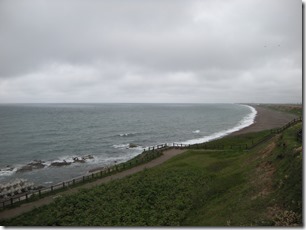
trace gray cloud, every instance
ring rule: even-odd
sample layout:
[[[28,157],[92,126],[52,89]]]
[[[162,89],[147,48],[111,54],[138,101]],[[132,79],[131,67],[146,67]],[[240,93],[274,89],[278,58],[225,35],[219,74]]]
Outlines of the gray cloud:
[[[302,65],[301,61],[302,47],[302,25],[301,2],[297,0],[213,0],[144,1],[130,0],[125,1],[45,0],[18,1],[14,0],[1,0],[0,8],[0,102],[302,102]]]

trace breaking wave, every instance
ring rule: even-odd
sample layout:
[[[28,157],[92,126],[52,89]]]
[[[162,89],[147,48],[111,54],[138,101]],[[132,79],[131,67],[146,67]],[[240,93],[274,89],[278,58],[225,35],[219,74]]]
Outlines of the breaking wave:
[[[256,109],[248,105],[241,105],[247,107],[250,109],[250,113],[243,118],[237,125],[232,128],[211,134],[211,135],[200,138],[188,140],[181,143],[183,144],[195,144],[202,143],[206,142],[223,137],[232,133],[240,130],[253,124],[257,113]]]

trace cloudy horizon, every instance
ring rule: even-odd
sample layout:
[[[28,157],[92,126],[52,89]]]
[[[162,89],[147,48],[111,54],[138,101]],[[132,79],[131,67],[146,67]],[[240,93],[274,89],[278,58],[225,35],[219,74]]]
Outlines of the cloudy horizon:
[[[302,2],[297,0],[156,0],[146,1],[128,0],[124,1],[46,0],[1,0],[0,8],[0,103],[162,103],[302,103]]]

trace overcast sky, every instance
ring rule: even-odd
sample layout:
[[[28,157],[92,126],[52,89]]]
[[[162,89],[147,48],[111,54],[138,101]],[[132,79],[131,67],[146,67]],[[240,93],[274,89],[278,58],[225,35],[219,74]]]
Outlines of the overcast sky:
[[[123,0],[26,0],[0,0],[0,103],[23,102],[146,102],[235,103],[243,102],[274,103],[297,103],[302,101],[302,2],[298,0]]]

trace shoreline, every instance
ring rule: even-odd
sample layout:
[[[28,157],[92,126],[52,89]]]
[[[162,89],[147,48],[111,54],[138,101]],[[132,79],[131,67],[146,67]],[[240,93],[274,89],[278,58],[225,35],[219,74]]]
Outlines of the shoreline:
[[[284,112],[274,110],[263,107],[259,105],[247,104],[240,104],[242,105],[253,108],[256,112],[253,123],[248,126],[233,132],[231,132],[227,134],[226,131],[221,131],[225,134],[219,137],[213,138],[207,141],[197,143],[197,144],[208,143],[211,141],[218,139],[221,139],[228,136],[233,136],[243,134],[271,129],[282,127],[284,125],[296,118],[299,118],[296,115]],[[105,166],[99,166],[89,170],[88,173],[96,172],[105,168]],[[124,162],[126,162],[138,156],[139,154],[134,157],[126,161]],[[184,141],[183,144],[187,144],[185,143],[189,141]],[[209,139],[213,134],[209,136],[208,137]],[[235,130],[236,127],[231,128]],[[248,116],[252,116],[252,112],[251,114]],[[204,137],[200,139],[203,139],[207,137],[205,137]],[[148,147],[144,148],[148,150]]]
[[[286,124],[292,120],[296,118],[298,118],[298,116],[293,114],[288,113],[274,110],[257,105],[247,104],[250,106],[254,108],[257,112],[253,124],[244,128],[229,134],[231,136],[249,133],[253,132],[257,132],[270,129],[278,128]]]
[[[181,142],[182,143],[174,142],[177,144],[197,144],[208,143],[214,140],[223,138],[227,136],[233,136],[252,132],[256,132],[280,127],[286,124],[298,116],[289,113],[278,111],[257,105],[251,104],[241,104],[239,105],[250,107],[251,110],[255,110],[255,117],[253,119],[253,123],[246,127],[236,130],[235,129],[239,128],[239,125],[236,126],[227,130],[223,130],[219,132],[206,136],[196,139],[189,140]],[[96,165],[86,171],[84,175],[90,174],[90,173],[98,171],[117,163],[114,163],[110,165]],[[251,112],[251,113],[241,120],[248,119],[252,118],[254,115],[254,111]],[[119,163],[126,162],[138,156],[141,152],[133,157],[125,160]],[[17,173],[14,170],[8,173]],[[166,143],[171,147],[172,143]],[[148,149],[150,147],[145,147],[144,149]],[[40,183],[40,185],[45,186],[44,184]],[[246,124],[242,124],[242,126]]]
[[[71,194],[77,192],[82,188],[88,189],[113,180],[123,178],[127,176],[131,175],[144,170],[150,168],[157,166],[174,157],[187,151],[182,149],[170,149],[165,151],[164,151],[162,156],[156,158],[151,161],[117,173],[79,186],[75,188],[70,189],[67,191],[60,192],[55,196],[51,195],[30,203],[25,203],[18,207],[13,209],[9,209],[1,212],[1,219],[11,218],[19,215],[23,213],[31,210],[35,207],[39,207],[53,202],[54,198],[66,194]],[[253,132],[274,128],[279,127],[287,123],[298,116],[290,114],[284,112],[280,112],[258,106],[250,105],[256,109],[257,113],[253,124],[249,126],[235,132],[231,133],[227,136]]]

